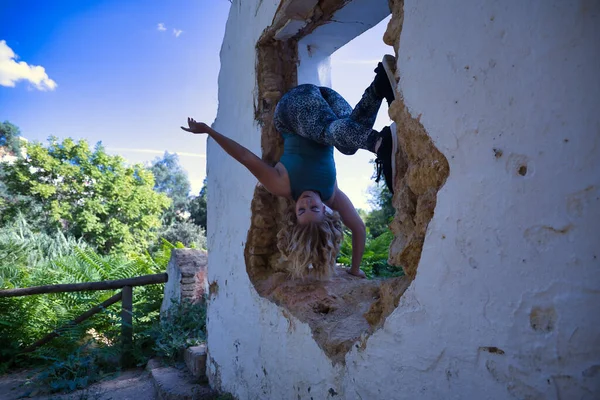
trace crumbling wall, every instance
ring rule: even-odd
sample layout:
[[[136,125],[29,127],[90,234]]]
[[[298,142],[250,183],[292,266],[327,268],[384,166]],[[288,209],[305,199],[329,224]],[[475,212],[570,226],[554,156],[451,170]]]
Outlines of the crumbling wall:
[[[335,377],[331,370],[331,361],[313,339],[310,327],[271,301],[259,296],[246,270],[245,254],[252,215],[250,205],[253,200],[256,182],[252,175],[220,149],[214,142],[208,140],[207,168],[208,174],[208,223],[212,228],[208,231],[209,267],[209,305],[207,313],[208,339],[207,372],[212,385],[233,393],[239,398],[287,398],[292,393],[291,388],[303,381],[310,382],[315,371],[320,371],[319,382],[311,383],[312,393],[327,393],[331,387],[335,387]],[[219,109],[213,127],[245,146],[256,154],[261,154],[261,127],[257,117],[259,88],[257,84],[257,45],[266,28],[272,25],[279,1],[234,1],[231,7],[221,54],[221,69],[219,75]],[[288,359],[301,364],[311,364],[311,373],[292,373]],[[287,357],[273,362],[282,353]],[[272,379],[276,379],[279,384],[273,385]]]
[[[366,281],[355,279],[339,268],[334,278],[328,281],[291,282],[276,246],[276,237],[284,210],[291,205],[289,201],[269,194],[261,185],[255,189],[251,206],[252,218],[245,250],[246,268],[251,281],[260,295],[285,308],[291,315],[308,324],[318,345],[334,363],[343,363],[346,354],[359,339],[367,337],[383,324],[385,319],[397,305],[400,297],[408,285],[408,278],[394,278],[384,284],[380,281]],[[273,123],[273,116],[276,104],[284,93],[298,84],[299,63],[309,63],[299,67],[304,71],[310,68],[317,68],[322,59],[327,60],[333,50],[341,45],[344,37],[340,32],[335,39],[328,32],[312,34],[326,25],[347,23],[343,19],[356,23],[354,14],[337,16],[337,12],[348,6],[348,2],[343,0],[321,1],[285,1],[281,3],[274,17],[272,25],[265,29],[257,43],[257,59],[256,72],[258,92],[255,115],[262,129],[261,144],[263,159],[272,165],[278,161],[282,151],[282,140]],[[375,3],[361,0],[364,5],[372,7],[377,5],[382,9],[362,24],[345,33],[348,41],[367,28],[369,23],[374,24],[390,13],[385,0]],[[312,49],[299,61],[299,40],[307,38],[301,45]],[[361,10],[354,5],[355,13]]]
[[[167,272],[169,279],[165,285],[164,292],[163,301],[161,305],[161,316],[166,315],[171,307],[184,301],[188,301],[193,303],[204,301],[208,293],[207,269],[208,259],[207,252],[203,250],[193,249],[172,249],[171,256],[167,268]]]
[[[408,111],[401,90],[396,93],[396,100],[390,105],[389,117],[396,122],[399,146],[399,150],[396,156],[398,179],[394,184],[395,192],[393,203],[396,213],[391,227],[394,237],[390,250],[390,264],[402,266],[407,276],[414,279],[417,270],[428,225],[434,214],[437,198],[437,194],[449,175],[449,165],[445,157],[435,146],[420,121],[421,115],[414,116]],[[393,47],[397,58],[399,54],[400,39],[404,20],[404,2],[400,0],[390,0],[390,7],[393,12],[383,39],[385,43]],[[399,81],[401,70],[396,70],[396,77]]]
[[[342,363],[317,342],[322,336],[336,338],[336,314],[344,309],[328,296],[305,301],[333,324],[315,333],[315,317],[300,319],[292,307],[279,307],[292,290],[283,280],[276,280],[270,301],[256,284],[265,283],[260,273],[274,264],[267,257],[246,271],[249,252],[249,233],[255,180],[211,142],[208,146],[209,224],[215,228],[209,233],[211,296],[208,313],[209,375],[212,383],[243,398],[309,399],[335,397],[351,399],[428,398],[598,398],[600,320],[595,305],[600,299],[597,244],[600,196],[597,95],[600,91],[599,56],[595,38],[600,36],[598,3],[591,2],[542,1],[502,3],[471,0],[453,4],[391,1],[393,17],[384,40],[397,48],[400,98],[389,112],[400,127],[404,170],[394,201],[400,212],[392,227],[397,236],[391,256],[404,263],[414,280],[397,302],[386,286],[378,287],[381,307],[365,313],[371,327],[349,348],[341,341]],[[259,154],[261,150],[260,97],[256,44],[273,21],[280,3],[256,0],[233,2],[223,47],[219,89],[219,113],[214,126]],[[270,229],[274,222],[255,219],[252,224]],[[290,24],[281,33],[295,31],[298,25]],[[263,147],[263,156],[278,158]],[[260,206],[274,208],[278,204],[265,202]],[[315,288],[330,294],[328,286]],[[352,288],[343,294],[352,298]]]

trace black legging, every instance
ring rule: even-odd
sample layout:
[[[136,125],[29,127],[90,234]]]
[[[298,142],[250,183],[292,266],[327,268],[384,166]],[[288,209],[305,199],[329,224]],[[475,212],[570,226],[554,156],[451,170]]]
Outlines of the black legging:
[[[277,105],[274,117],[275,128],[281,133],[293,133],[322,144],[335,146],[342,154],[353,155],[359,148],[373,152],[379,134],[373,127],[382,99],[377,96],[373,84],[365,91],[360,101],[353,110],[343,97],[332,89],[325,87],[320,87],[310,84],[303,84],[292,89],[283,96]]]

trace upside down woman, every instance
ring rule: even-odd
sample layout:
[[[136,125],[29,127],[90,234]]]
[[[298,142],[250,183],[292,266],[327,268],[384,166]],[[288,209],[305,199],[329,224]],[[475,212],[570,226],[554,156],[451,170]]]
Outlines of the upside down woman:
[[[394,98],[392,69],[396,59],[387,55],[375,70],[376,76],[354,109],[334,90],[309,84],[300,85],[292,89],[281,98],[275,110],[274,123],[284,140],[284,152],[279,162],[274,167],[268,164],[244,147],[214,130],[206,124],[188,118],[188,126],[181,129],[197,134],[207,133],[231,156],[247,168],[270,193],[293,200],[295,204],[286,217],[288,224],[278,232],[278,248],[291,267],[291,272],[296,275],[308,275],[311,269],[318,275],[328,275],[332,271],[342,238],[342,228],[339,220],[352,232],[352,264],[348,272],[354,276],[365,277],[360,267],[365,245],[366,233],[365,225],[348,197],[337,186],[333,147],[337,148],[342,154],[351,155],[361,148],[376,154],[377,183],[383,171],[386,184],[392,193],[395,170],[394,159],[397,146],[394,124],[379,131],[372,129],[383,98],[390,104]]]

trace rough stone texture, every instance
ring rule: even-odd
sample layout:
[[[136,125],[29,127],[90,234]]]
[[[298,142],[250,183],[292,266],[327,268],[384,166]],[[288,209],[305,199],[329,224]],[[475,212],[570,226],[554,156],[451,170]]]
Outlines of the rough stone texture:
[[[207,350],[205,345],[200,345],[187,348],[184,353],[184,360],[187,367],[190,373],[197,379],[202,380],[206,380],[206,368]]]
[[[279,229],[282,212],[290,204],[284,199],[276,198],[258,184],[251,204],[252,218],[245,249],[246,269],[259,294],[288,309],[296,318],[308,323],[318,344],[335,363],[342,361],[353,343],[362,335],[370,335],[373,327],[380,327],[384,320],[394,309],[407,286],[403,281],[398,285],[389,284],[384,287],[385,295],[351,297],[339,295],[349,286],[344,281],[350,282],[357,293],[365,294],[378,292],[379,281],[348,280],[346,276],[340,274],[329,283],[305,285],[287,281],[285,295],[280,291],[273,291],[273,286],[285,279],[285,266],[281,264],[276,246],[276,236]],[[289,89],[297,84],[297,66],[298,38],[308,35],[318,27],[332,19],[333,14],[348,2],[341,0],[315,2],[316,7],[309,9],[309,2],[285,1],[281,3],[270,27],[264,31],[257,45],[257,69],[258,99],[255,115],[262,128],[261,145],[264,160],[273,164],[280,158],[282,150],[282,141],[272,122],[274,110],[278,100]],[[296,35],[283,40],[274,40],[278,32],[291,19],[300,17],[310,21]],[[331,302],[337,304],[333,313],[326,318],[314,312],[313,303],[327,304]],[[335,333],[331,334],[332,324],[336,326]]]
[[[395,306],[387,307],[395,301],[408,286],[409,281],[401,277],[385,281],[379,280],[362,280],[348,274],[344,268],[337,267],[332,278],[328,280],[307,279],[303,281],[290,280],[286,272],[271,273],[268,278],[257,282],[256,287],[259,293],[287,310],[300,321],[308,323],[312,331],[315,340],[331,360],[335,363],[343,362],[346,354],[354,343],[364,338],[380,326],[383,317],[389,315]]]
[[[401,90],[396,90],[396,99],[389,108],[389,116],[396,123],[399,147],[399,151],[396,157],[398,176],[394,185],[395,193],[392,201],[396,212],[390,227],[395,236],[390,249],[389,263],[393,265],[401,265],[409,278],[415,278],[428,225],[434,214],[437,198],[437,194],[449,175],[449,165],[445,157],[435,146],[419,120],[420,116],[414,118],[407,110]],[[390,0],[392,15],[383,38],[385,43],[394,47],[397,59],[404,16],[404,0]],[[396,70],[396,80],[399,81],[400,71]]]
[[[315,339],[315,329],[287,309],[258,294],[259,275],[246,274],[245,257],[255,183],[250,174],[209,141],[208,155],[209,209],[211,264],[209,274],[213,289],[208,314],[208,372],[211,382],[241,398],[305,399],[316,398],[370,399],[521,398],[525,399],[598,398],[600,362],[599,278],[598,227],[600,199],[597,95],[600,91],[599,57],[596,37],[600,37],[598,2],[581,1],[535,0],[528,2],[465,1],[432,3],[405,0],[401,30],[397,18],[390,23],[397,28],[386,40],[397,45],[401,100],[392,109],[395,120],[410,127],[403,149],[406,158],[405,187],[406,221],[423,228],[406,231],[406,242],[421,250],[417,273],[397,304],[384,286],[381,290],[379,307],[371,307],[363,317],[378,329],[362,338],[345,354],[345,363],[334,363]],[[214,127],[259,154],[261,145],[261,126],[255,122],[258,99],[257,42],[273,21],[279,1],[234,1],[224,39],[219,84],[219,112]],[[427,190],[441,186],[444,176],[418,159],[419,151],[428,152],[427,135],[448,161],[450,174],[437,194],[434,216],[428,221],[433,204],[427,201]],[[254,246],[253,265],[270,273],[276,260],[265,247]],[[363,23],[359,14],[355,24],[327,25],[333,37],[348,34],[343,28]],[[365,17],[377,2],[370,0],[362,4]],[[300,54],[300,72],[312,63]],[[376,315],[395,308],[384,321]],[[316,310],[331,310],[330,304],[324,301]],[[395,13],[403,7],[393,2]],[[268,226],[265,218],[255,222]]]
[[[385,33],[384,34],[383,39],[384,43],[394,48],[394,52],[397,58],[399,51],[400,37],[404,20],[404,0],[388,0],[390,9],[392,14],[392,17],[389,22]],[[397,74],[396,72],[396,78],[398,78]]]
[[[255,108],[255,117],[262,129],[261,140],[262,159],[274,165],[281,156],[283,149],[283,142],[272,121],[275,108],[282,95],[297,84],[298,52],[298,40],[308,35],[316,29],[331,20],[334,13],[346,5],[347,0],[295,1],[287,0],[280,3],[271,25],[263,32],[257,43],[257,59],[256,72],[258,92]],[[259,276],[281,269],[277,257],[272,257],[278,252],[276,248],[276,234],[281,214],[288,204],[286,200],[276,198],[259,185],[256,187],[251,206],[252,214],[251,226],[248,233],[245,255],[248,272],[253,281]],[[275,40],[276,33],[290,20],[296,20],[300,18],[306,20],[306,25],[294,35],[284,40]]]
[[[213,400],[218,398],[218,393],[206,385],[198,383],[198,381],[187,369],[164,365],[155,359],[148,364],[146,369],[150,371],[151,378],[156,391],[157,400]]]
[[[169,279],[165,286],[163,302],[161,306],[161,315],[165,314],[174,301],[179,302],[186,300],[193,302],[203,301],[208,294],[208,286],[207,273],[208,257],[206,251],[193,249],[173,249],[171,253],[171,258],[167,267],[167,272]]]

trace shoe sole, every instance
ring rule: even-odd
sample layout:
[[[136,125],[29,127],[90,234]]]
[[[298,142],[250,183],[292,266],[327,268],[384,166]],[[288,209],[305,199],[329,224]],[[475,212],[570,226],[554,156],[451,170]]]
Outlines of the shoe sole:
[[[391,160],[392,172],[392,176],[393,184],[395,184],[396,180],[396,154],[398,150],[398,140],[397,136],[396,123],[392,123],[390,126],[392,143],[392,155]]]
[[[396,96],[397,82],[394,74],[396,67],[396,60],[394,56],[387,54],[382,58],[382,64],[392,88],[393,95],[395,100]]]

